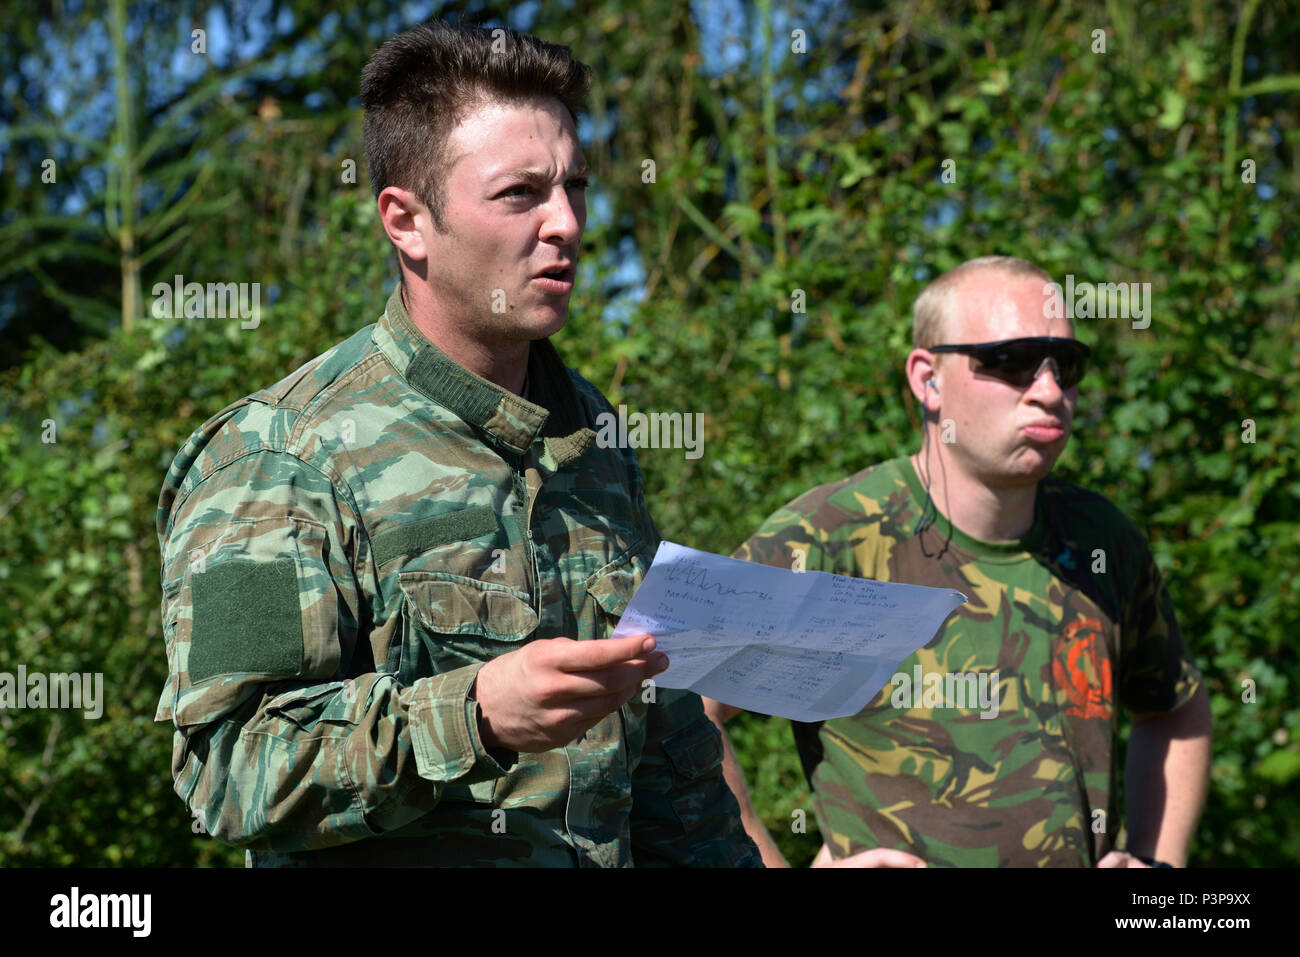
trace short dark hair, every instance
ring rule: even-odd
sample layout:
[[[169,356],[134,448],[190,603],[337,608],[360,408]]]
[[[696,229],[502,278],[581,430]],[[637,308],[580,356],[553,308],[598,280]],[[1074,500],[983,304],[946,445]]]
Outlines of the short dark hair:
[[[443,188],[447,164],[446,145],[449,134],[474,106],[482,102],[522,103],[540,97],[554,98],[564,105],[577,125],[577,112],[591,86],[591,68],[572,57],[568,48],[508,29],[453,25],[436,20],[403,32],[387,40],[370,59],[361,74],[365,151],[375,197],[387,186],[397,186],[415,193],[429,207],[435,226],[443,231]]]

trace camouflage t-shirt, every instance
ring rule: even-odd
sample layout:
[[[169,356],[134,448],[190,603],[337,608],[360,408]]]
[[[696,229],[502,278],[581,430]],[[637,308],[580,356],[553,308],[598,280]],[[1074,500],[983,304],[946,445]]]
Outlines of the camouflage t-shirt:
[[[909,459],[899,458],[811,491],[777,511],[735,554],[757,562],[959,590],[969,597],[928,645],[909,658],[867,707],[854,717],[795,727],[823,837],[837,858],[878,846],[910,851],[934,866],[1090,866],[1111,849],[1120,819],[1116,799],[1116,700],[1133,713],[1167,712],[1190,700],[1201,681],[1180,634],[1170,599],[1142,534],[1101,495],[1052,479],[1039,483],[1034,527],[1018,541],[982,542],[965,534],[934,509],[923,523],[926,493]]]

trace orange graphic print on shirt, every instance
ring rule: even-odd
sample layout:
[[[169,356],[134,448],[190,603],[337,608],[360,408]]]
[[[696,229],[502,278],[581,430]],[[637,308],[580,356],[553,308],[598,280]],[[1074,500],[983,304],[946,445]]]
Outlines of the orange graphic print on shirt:
[[[1099,652],[1099,646],[1102,641],[1101,623],[1095,618],[1077,618],[1064,629],[1061,654],[1054,659],[1052,667],[1057,684],[1064,690],[1069,702],[1066,713],[1079,718],[1108,718],[1112,715],[1113,701],[1111,661]]]

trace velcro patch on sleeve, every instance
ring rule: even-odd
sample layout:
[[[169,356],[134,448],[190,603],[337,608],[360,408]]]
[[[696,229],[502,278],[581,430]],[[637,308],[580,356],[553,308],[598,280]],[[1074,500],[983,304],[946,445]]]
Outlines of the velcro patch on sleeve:
[[[372,542],[374,562],[379,565],[399,556],[416,553],[456,542],[463,542],[497,531],[499,526],[495,510],[486,504],[465,508],[443,515],[403,525],[377,534]]]
[[[188,667],[191,684],[225,672],[295,676],[301,672],[304,651],[298,577],[294,559],[284,558],[271,561],[230,560],[216,564],[192,576],[193,622]]]

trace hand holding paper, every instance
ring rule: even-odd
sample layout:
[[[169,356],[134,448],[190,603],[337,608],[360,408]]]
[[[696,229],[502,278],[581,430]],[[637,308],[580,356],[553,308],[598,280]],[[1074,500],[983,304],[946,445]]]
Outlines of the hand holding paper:
[[[732,559],[664,541],[612,637],[651,634],[671,662],[669,669],[655,679],[660,686],[687,689],[740,708],[802,721],[817,721],[856,714],[868,703],[907,657],[930,641],[948,616],[967,597],[953,590],[880,582],[813,571],[794,571]]]

